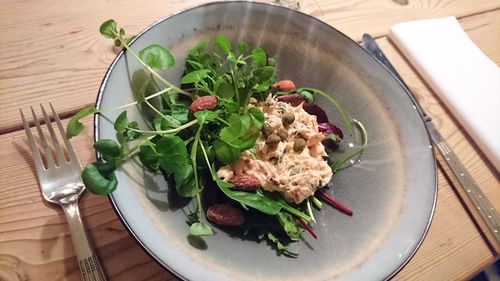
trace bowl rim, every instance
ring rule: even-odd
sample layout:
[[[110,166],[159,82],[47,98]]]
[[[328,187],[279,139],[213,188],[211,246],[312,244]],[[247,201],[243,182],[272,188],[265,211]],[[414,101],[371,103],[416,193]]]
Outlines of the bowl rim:
[[[389,73],[389,74],[397,83],[401,89],[407,96],[415,107],[421,120],[424,125],[429,144],[433,144],[422,112],[420,111],[416,101],[400,79],[399,79],[383,64],[375,58],[364,48],[351,38],[334,27],[315,17],[303,12],[284,7],[274,3],[270,3],[254,2],[250,0],[232,0],[230,1],[217,1],[195,5],[179,10],[159,19],[148,26],[138,33],[129,43],[130,46],[144,34],[157,25],[175,16],[188,12],[192,10],[214,5],[222,5],[234,3],[242,3],[254,5],[272,6],[279,9],[283,9],[297,13],[307,17],[321,24],[335,32],[361,49],[373,60]],[[437,203],[438,189],[438,183],[437,162],[435,150],[431,148],[432,154],[432,171],[434,174],[434,193],[432,206],[426,226],[420,239],[406,259],[392,272],[386,276],[383,280],[389,280],[401,271],[409,262],[420,248],[427,235],[433,220]],[[135,233],[119,209],[112,195],[108,194],[108,199],[112,206],[115,213],[124,226],[127,231],[141,247],[145,253],[149,255],[155,262],[182,280],[188,280],[173,268],[163,261],[146,245],[141,240]],[[115,66],[122,56],[126,53],[126,49],[122,49],[115,57],[106,71],[99,87],[95,103],[95,108],[100,108],[105,87],[106,87],[109,77]],[[94,127],[94,142],[99,141],[99,114],[95,114],[93,123]],[[96,159],[100,159],[98,153],[96,152]]]

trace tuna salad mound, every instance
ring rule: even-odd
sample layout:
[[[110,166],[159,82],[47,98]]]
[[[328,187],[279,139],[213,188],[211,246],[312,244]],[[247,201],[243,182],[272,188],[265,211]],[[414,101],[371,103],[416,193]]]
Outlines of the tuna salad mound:
[[[258,179],[264,190],[281,192],[288,202],[300,203],[314,194],[317,189],[325,185],[330,181],[333,174],[329,165],[324,159],[327,155],[325,148],[321,141],[326,137],[319,130],[316,116],[308,114],[303,108],[303,102],[297,106],[278,101],[269,95],[264,102],[250,104],[264,111],[265,124],[261,134],[257,140],[254,148],[241,153],[239,160],[231,164],[223,166],[218,170],[218,175],[226,181],[230,181],[235,175],[248,174]]]

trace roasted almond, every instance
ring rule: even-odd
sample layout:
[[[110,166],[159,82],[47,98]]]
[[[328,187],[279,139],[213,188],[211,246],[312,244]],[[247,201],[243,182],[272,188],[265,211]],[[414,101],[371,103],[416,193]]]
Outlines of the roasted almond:
[[[261,187],[261,184],[258,178],[252,175],[246,174],[247,173],[243,173],[235,176],[228,181],[234,185],[236,190],[249,191],[257,190],[257,189]]]
[[[245,218],[243,212],[238,208],[232,205],[228,204],[216,204],[208,208],[207,213],[207,219],[211,222],[218,225],[223,226],[236,226],[241,225],[245,222]]]

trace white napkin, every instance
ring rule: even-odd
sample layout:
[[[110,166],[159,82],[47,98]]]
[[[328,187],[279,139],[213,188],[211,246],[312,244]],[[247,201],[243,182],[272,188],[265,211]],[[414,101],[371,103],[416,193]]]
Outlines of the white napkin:
[[[391,28],[389,36],[425,80],[439,96],[449,109],[459,121],[493,164],[498,171],[500,171],[500,68],[486,56],[482,52],[470,39],[461,27],[455,17],[448,17],[438,19],[420,20],[396,24]]]

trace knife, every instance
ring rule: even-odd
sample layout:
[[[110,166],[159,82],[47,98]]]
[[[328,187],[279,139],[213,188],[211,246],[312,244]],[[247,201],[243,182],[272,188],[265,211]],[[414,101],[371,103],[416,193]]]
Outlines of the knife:
[[[498,212],[484,194],[447,143],[437,129],[431,119],[426,113],[416,99],[414,95],[396,70],[389,61],[373,38],[368,34],[363,34],[361,45],[377,60],[385,66],[394,76],[400,83],[418,110],[422,117],[434,148],[439,151],[438,155],[440,166],[444,169],[446,174],[452,182],[457,192],[460,196],[489,244],[492,251],[496,254],[500,254],[500,216]]]

